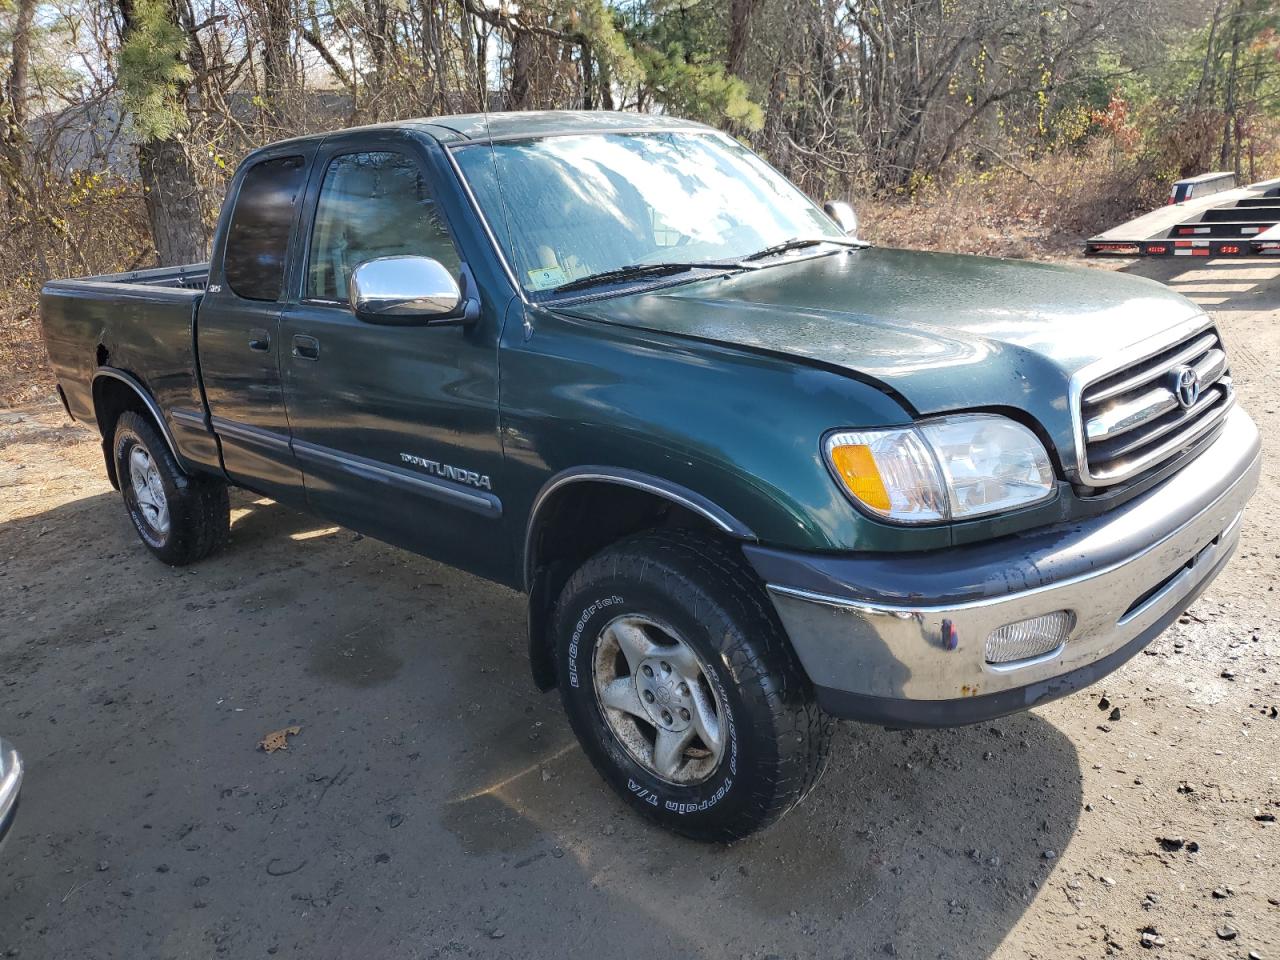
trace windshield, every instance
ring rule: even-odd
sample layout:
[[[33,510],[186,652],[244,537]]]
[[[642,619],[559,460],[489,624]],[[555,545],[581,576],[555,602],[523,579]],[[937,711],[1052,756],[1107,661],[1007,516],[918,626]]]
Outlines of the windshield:
[[[797,237],[842,237],[830,219],[786,179],[732,139],[715,133],[664,132],[636,134],[586,134],[514,142],[478,143],[456,150],[455,157],[521,283],[532,293],[550,291],[579,279],[638,265],[733,261]]]

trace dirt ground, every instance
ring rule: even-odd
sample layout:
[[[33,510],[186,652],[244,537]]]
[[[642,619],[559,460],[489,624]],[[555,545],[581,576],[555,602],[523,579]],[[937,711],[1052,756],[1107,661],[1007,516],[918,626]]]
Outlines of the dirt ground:
[[[525,664],[523,607],[518,595],[250,496],[236,495],[231,548],[197,567],[172,570],[149,558],[104,477],[95,439],[48,404],[0,412],[0,731],[23,751],[29,766],[18,821],[0,858],[0,956],[30,958],[300,957],[305,958],[599,957],[866,958],[1096,958],[1150,952],[1160,957],[1280,958],[1280,825],[1280,676],[1280,611],[1274,595],[1280,544],[1274,513],[1280,480],[1280,261],[1142,264],[1141,268],[1200,299],[1225,328],[1241,400],[1263,427],[1268,459],[1236,559],[1175,628],[1103,684],[1036,711],[974,728],[916,733],[843,725],[830,771],[809,801],[768,833],[729,847],[703,846],[669,836],[631,816],[588,768],[552,696],[535,693]],[[256,749],[263,734],[293,724],[302,728],[279,753]]]

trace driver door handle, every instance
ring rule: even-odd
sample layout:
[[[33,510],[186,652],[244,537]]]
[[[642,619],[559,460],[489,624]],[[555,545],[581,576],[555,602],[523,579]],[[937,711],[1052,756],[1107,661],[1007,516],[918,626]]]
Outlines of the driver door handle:
[[[292,355],[296,358],[314,361],[318,360],[320,349],[319,341],[314,337],[303,335],[295,335],[292,339]]]
[[[270,334],[264,329],[251,329],[249,332],[249,338],[248,345],[251,350],[265,352],[270,350],[271,342]]]

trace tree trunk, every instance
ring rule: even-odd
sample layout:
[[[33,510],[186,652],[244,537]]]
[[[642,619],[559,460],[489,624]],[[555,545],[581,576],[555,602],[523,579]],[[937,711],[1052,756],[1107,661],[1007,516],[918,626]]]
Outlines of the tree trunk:
[[[475,29],[471,15],[464,8],[459,11],[459,29],[463,68],[463,82],[460,86],[461,97],[459,107],[464,112],[472,112],[486,107],[486,92],[483,88],[483,80],[477,61]]]
[[[11,114],[14,124],[20,128],[25,124],[28,116],[30,49],[34,15],[36,6],[35,0],[18,0],[16,18],[13,29],[11,44],[11,69],[8,81],[8,96]]]
[[[582,75],[581,84],[581,100],[582,110],[594,110],[594,90],[595,78],[594,74],[591,47],[588,42],[584,41],[580,45],[580,58]]]
[[[366,6],[366,20],[365,25],[366,39],[372,63],[372,70],[368,85],[372,110],[372,120],[377,121],[381,119],[385,111],[384,97],[387,85],[387,67],[389,12],[387,0],[372,0]]]
[[[293,30],[293,13],[290,0],[262,0],[260,8],[262,44],[263,96],[269,121],[273,127],[280,128],[287,123],[294,80],[290,43]]]
[[[27,183],[25,158],[26,142],[25,125],[28,117],[30,49],[36,0],[18,0],[17,13],[12,30],[11,43],[11,66],[6,86],[7,102],[0,98],[0,173],[5,183],[10,213],[16,201],[29,201],[30,190]]]
[[[149,224],[161,265],[177,265],[204,261],[208,256],[209,237],[202,210],[202,197],[193,166],[182,143],[174,139],[147,141],[139,145],[139,166]]]
[[[138,145],[139,172],[151,234],[161,265],[177,265],[202,261],[208,257],[209,233],[203,213],[202,195],[195,169],[182,142],[175,137],[142,139]],[[135,27],[132,0],[119,0],[123,26],[123,38],[127,43]],[[186,104],[188,96],[188,84],[181,84],[176,92],[179,102]],[[180,22],[176,9],[169,12],[176,24]]]
[[[524,110],[533,108],[533,74],[537,53],[537,40],[530,32],[523,30],[516,30],[511,43],[511,64],[510,103],[504,108],[510,110]]]
[[[1212,88],[1213,70],[1212,65],[1215,58],[1215,44],[1217,32],[1225,6],[1225,0],[1216,0],[1206,42],[1205,49],[1195,101],[1197,108],[1203,108],[1211,99],[1213,92]]]
[[[743,74],[749,42],[751,21],[755,10],[757,0],[731,0],[729,10],[728,38],[725,68],[727,74],[745,79]]]
[[[1242,33],[1244,12],[1242,0],[1237,0],[1232,18],[1230,57],[1227,76],[1224,108],[1223,133],[1220,148],[1220,169],[1226,169],[1228,160],[1232,159],[1232,146],[1233,136],[1237,131],[1239,121],[1238,117],[1237,94],[1239,75],[1239,54],[1243,38]],[[1241,172],[1239,165],[1239,154],[1237,149],[1234,158],[1234,170],[1237,175]]]

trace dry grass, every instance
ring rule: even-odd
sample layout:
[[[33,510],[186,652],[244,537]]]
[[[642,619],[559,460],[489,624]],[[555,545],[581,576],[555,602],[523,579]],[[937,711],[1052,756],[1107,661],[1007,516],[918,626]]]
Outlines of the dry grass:
[[[1083,239],[1152,208],[1163,201],[1164,189],[1134,175],[1130,168],[1114,166],[1102,151],[1089,155],[1056,154],[1037,162],[1016,162],[994,158],[988,171],[964,173],[946,184],[924,183],[917,188],[913,197],[870,200],[857,203],[862,235],[883,245],[1008,257],[1053,260],[1079,257]]]
[[[45,184],[39,203],[11,216],[0,232],[0,406],[10,406],[52,396],[54,382],[42,338],[38,314],[38,298],[41,285],[50,278],[101,274],[152,265],[155,261],[141,196],[137,184],[100,174],[76,173],[67,180]]]
[[[0,407],[14,406],[52,395],[54,380],[42,339],[37,308],[30,296],[19,298],[10,295],[5,297],[0,309]]]

